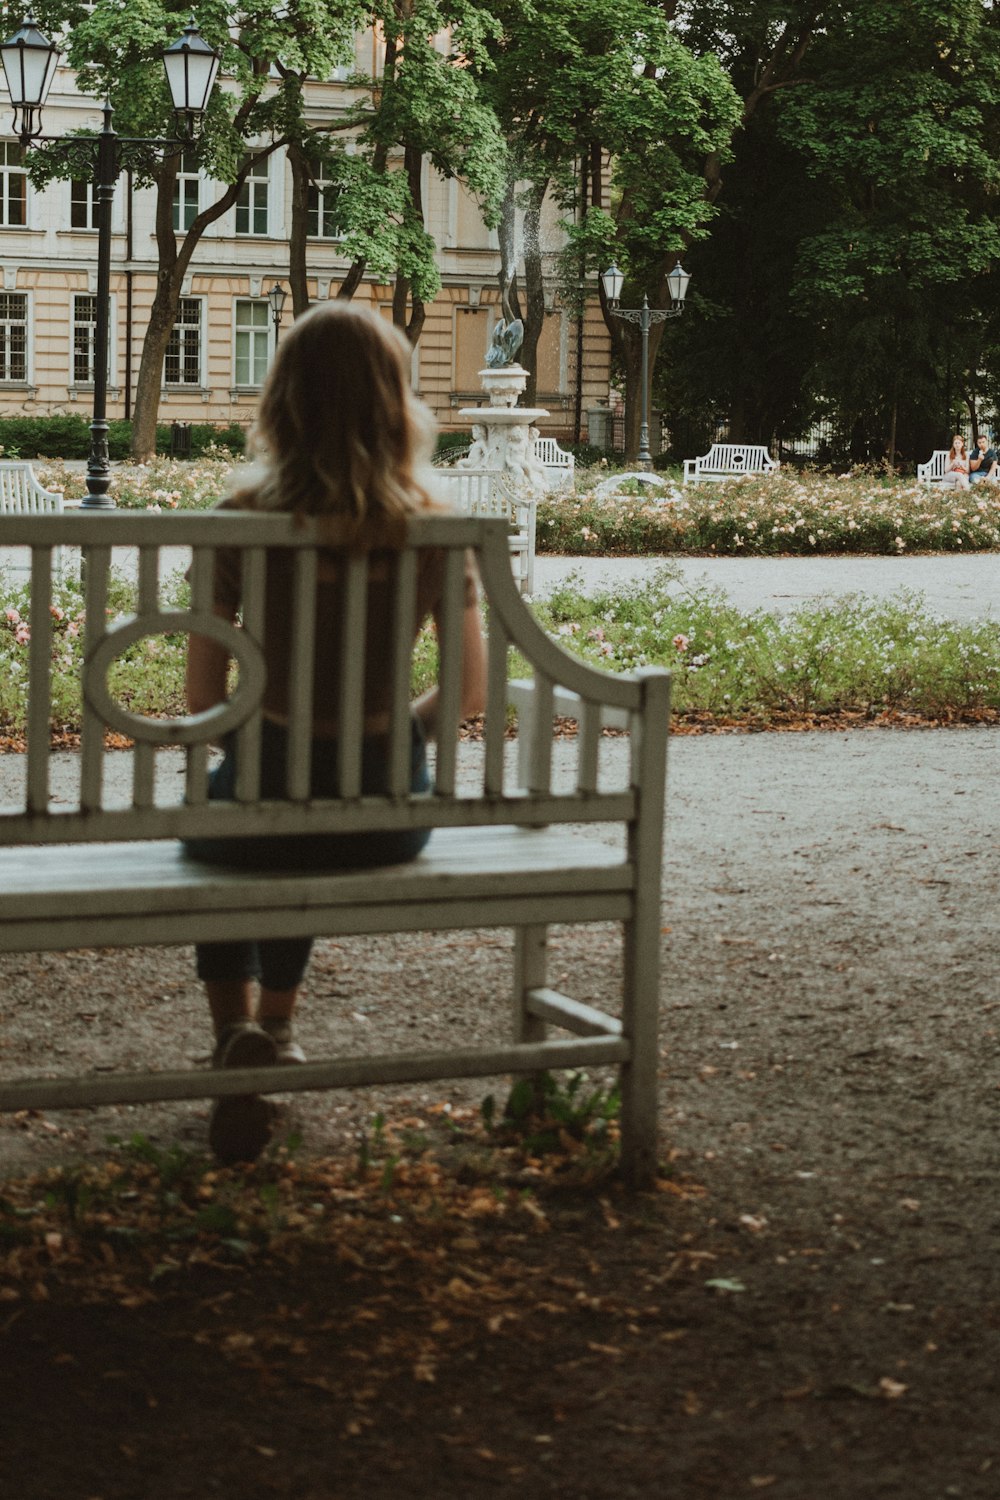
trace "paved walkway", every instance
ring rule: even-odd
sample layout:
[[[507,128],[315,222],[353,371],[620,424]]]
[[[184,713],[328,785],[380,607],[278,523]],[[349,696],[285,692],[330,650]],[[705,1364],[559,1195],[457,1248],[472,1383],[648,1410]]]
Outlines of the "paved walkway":
[[[989,617],[1000,620],[1000,553],[898,557],[796,557],[570,558],[542,555],[535,560],[536,593],[542,598],[574,573],[581,578],[584,590],[590,594],[608,586],[617,587],[650,579],[659,569],[668,568],[676,575],[676,591],[700,587],[719,588],[743,612],[761,609],[782,615],[801,607],[826,603],[853,594],[884,600],[907,590],[922,595],[926,610],[962,622]]]

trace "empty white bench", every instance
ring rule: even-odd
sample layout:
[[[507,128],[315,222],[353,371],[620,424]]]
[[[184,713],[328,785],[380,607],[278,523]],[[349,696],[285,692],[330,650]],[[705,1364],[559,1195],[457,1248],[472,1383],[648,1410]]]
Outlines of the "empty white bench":
[[[495,470],[447,468],[435,468],[434,473],[437,489],[445,501],[462,514],[505,517],[510,528],[508,542],[514,574],[522,594],[531,595],[534,591],[537,497],[515,482],[514,477]]]
[[[48,491],[39,482],[30,463],[16,460],[0,460],[0,517],[62,513],[64,508],[64,497],[61,491]],[[17,572],[27,571],[28,564],[23,550],[10,556],[4,551],[7,545],[2,524],[0,524],[0,568],[5,567]],[[62,549],[58,549],[56,556],[56,572],[61,578],[63,569]]]
[[[575,459],[573,455],[560,447],[556,439],[549,437],[538,437],[534,442],[534,454],[545,470],[547,488],[554,491],[572,486],[575,470]]]
[[[928,462],[917,464],[917,481],[927,486],[941,484],[944,478],[949,450],[935,450]]]
[[[731,443],[713,443],[708,453],[696,458],[684,460],[683,482],[721,481],[746,475],[764,475],[776,471],[780,466],[777,460],[772,459],[766,446]]]
[[[0,808],[0,952],[14,953],[257,938],[512,928],[511,1011],[486,1034],[448,1038],[431,1050],[340,1056],[285,1069],[96,1072],[0,1080],[0,1110],[69,1109],[95,1105],[478,1077],[614,1065],[621,1085],[621,1168],[629,1182],[648,1185],[656,1172],[661,876],[669,673],[649,668],[626,677],[599,672],[568,654],[543,632],[514,587],[503,518],[413,517],[395,568],[390,636],[389,790],[376,796],[361,793],[368,557],[345,545],[338,556],[346,575],[335,798],[310,796],[313,653],[329,646],[314,639],[318,533],[289,516],[229,512],[156,514],[117,513],[10,518],[15,543],[32,549],[27,749],[22,792]],[[137,715],[109,695],[107,673],[122,651],[149,638],[193,632],[216,638],[234,654],[240,669],[232,699],[198,716],[158,719]],[[185,854],[180,838],[349,831],[434,828],[429,847],[410,864],[357,871],[250,871],[199,863]],[[76,787],[53,789],[48,681],[52,662],[51,555],[62,544],[82,549],[86,586],[84,712]],[[263,676],[263,582],[268,547],[293,553],[296,607],[290,640],[291,708],[287,797],[261,800],[257,774]],[[410,792],[412,621],[420,550],[427,546],[447,551],[440,635],[440,724],[430,793]],[[548,926],[620,922],[623,948],[621,987],[598,1007],[563,992],[547,969]],[[489,610],[486,732],[470,763],[459,763],[465,550],[476,554]],[[239,550],[247,600],[241,629],[212,613],[213,558],[220,546]],[[208,801],[209,742],[236,734],[240,768],[234,802]],[[514,650],[529,666],[532,687],[516,691],[526,717],[519,773],[507,751],[508,661]],[[160,600],[160,551],[192,548],[190,609],[168,608]],[[140,550],[134,610],[109,619],[109,582],[119,548]],[[573,766],[553,774],[553,718],[568,691],[581,722]],[[104,766],[109,730],[132,739],[130,796],[106,792]],[[600,723],[611,713],[632,730],[630,763],[617,775],[602,765]],[[155,778],[157,753],[180,747],[184,774]],[[410,986],[399,1001],[412,1010],[423,998]],[[52,1067],[39,1030],[40,1069]],[[324,564],[337,540],[323,531]]]

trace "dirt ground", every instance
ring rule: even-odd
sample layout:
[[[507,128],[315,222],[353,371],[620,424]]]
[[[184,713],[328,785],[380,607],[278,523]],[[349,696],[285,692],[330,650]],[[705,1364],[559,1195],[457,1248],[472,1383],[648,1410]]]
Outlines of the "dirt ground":
[[[1000,1002],[996,974],[1000,807],[995,788],[1000,729],[971,729],[675,738],[669,771],[661,1049],[663,1176],[659,1191],[631,1197],[579,1157],[562,1171],[535,1157],[491,1157],[473,1128],[486,1083],[289,1099],[272,1159],[238,1185],[200,1169],[198,1193],[217,1206],[231,1190],[288,1206],[280,1231],[251,1252],[225,1236],[146,1249],[125,1243],[125,1220],[82,1251],[59,1229],[31,1252],[0,1244],[0,1474],[15,1500],[156,1500],[211,1495],[336,1500],[555,1494],[587,1500],[624,1497],[979,1500],[1000,1496],[1000,1208],[997,1200]],[[188,950],[0,957],[0,1063],[6,1076],[58,1070],[60,1057],[103,1067],[171,1066],[208,1052],[205,1023]],[[434,1042],[454,1027],[476,1035],[503,1027],[511,948],[506,932],[322,943],[316,956],[300,1029],[309,1053]],[[110,1136],[195,1160],[204,1148],[206,1107],[187,1104],[0,1119],[0,1202],[29,1222],[28,1203],[45,1206],[38,1173],[122,1158]],[[554,981],[582,1000],[603,1000],[619,981],[619,937],[605,927],[556,931]],[[417,1141],[386,1174],[378,1113]]]

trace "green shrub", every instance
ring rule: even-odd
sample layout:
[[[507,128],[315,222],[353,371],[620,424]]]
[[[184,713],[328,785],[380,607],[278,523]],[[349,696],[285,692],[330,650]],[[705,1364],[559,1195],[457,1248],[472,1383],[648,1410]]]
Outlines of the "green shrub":
[[[536,609],[544,626],[562,645],[592,664],[618,673],[649,665],[668,666],[674,673],[674,711],[764,721],[784,714],[901,711],[931,717],[1000,707],[1000,626],[990,620],[964,625],[928,615],[920,596],[907,593],[877,604],[852,595],[833,606],[799,610],[781,619],[761,610],[743,615],[718,590],[681,588],[668,565],[642,586],[588,595],[571,579]]]
[[[41,417],[0,417],[0,447],[6,457],[28,459],[87,459],[91,448],[90,417],[82,412]],[[196,458],[212,447],[226,448],[236,455],[245,450],[246,431],[240,424],[232,423],[224,427],[208,423],[191,424],[191,455]],[[130,455],[132,423],[121,420],[109,421],[108,442],[109,455],[112,460],[127,460]],[[171,445],[171,423],[157,426],[157,452],[168,455]]]

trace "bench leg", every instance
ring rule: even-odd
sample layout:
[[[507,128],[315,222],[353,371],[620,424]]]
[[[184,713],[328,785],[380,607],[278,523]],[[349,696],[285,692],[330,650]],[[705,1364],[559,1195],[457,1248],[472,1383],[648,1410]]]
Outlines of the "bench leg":
[[[624,936],[624,992],[623,1025],[632,1047],[632,1057],[621,1069],[621,1143],[620,1166],[623,1178],[632,1188],[649,1188],[656,1179],[658,1164],[658,1075],[659,1043],[658,1030],[659,982],[658,964],[659,922],[652,933],[642,929],[652,924],[634,921],[626,924]]]
[[[518,1042],[543,1042],[548,1034],[547,1024],[540,1018],[529,1013],[527,1006],[527,995],[532,990],[545,987],[547,978],[547,925],[541,924],[515,929],[512,1023],[513,1041]],[[533,1112],[541,1114],[544,1108],[545,1092],[542,1074],[535,1072],[526,1074],[533,1086]]]
[[[547,976],[547,926],[543,924],[522,927],[515,930],[513,991],[513,1041],[520,1042],[544,1040],[547,1030],[545,1022],[527,1012],[526,998],[529,991],[545,987]]]

